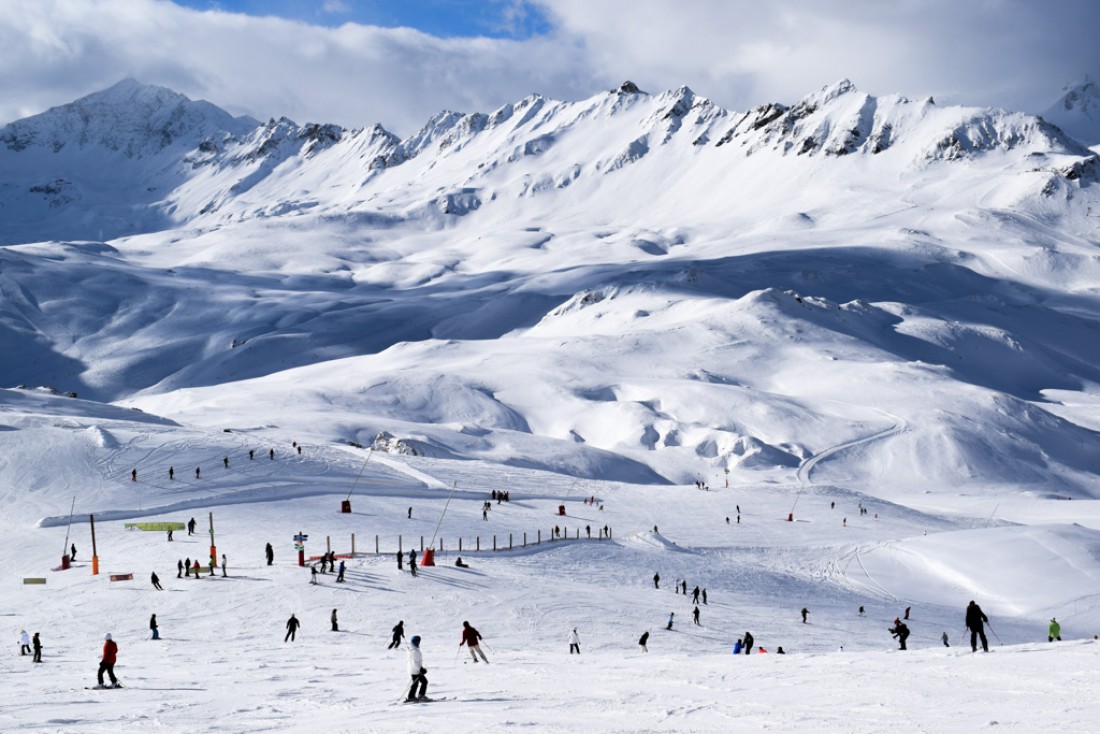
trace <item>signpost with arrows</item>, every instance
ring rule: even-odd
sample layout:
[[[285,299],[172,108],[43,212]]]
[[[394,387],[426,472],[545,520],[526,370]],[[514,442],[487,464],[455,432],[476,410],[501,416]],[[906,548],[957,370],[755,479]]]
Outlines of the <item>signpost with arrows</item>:
[[[300,532],[293,537],[295,544],[295,548],[298,552],[298,563],[300,567],[305,567],[305,547],[304,543],[308,540],[308,535]]]

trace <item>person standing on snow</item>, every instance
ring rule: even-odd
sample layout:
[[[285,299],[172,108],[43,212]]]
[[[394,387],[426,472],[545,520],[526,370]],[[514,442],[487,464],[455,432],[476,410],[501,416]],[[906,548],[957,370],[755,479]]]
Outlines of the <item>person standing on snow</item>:
[[[396,626],[392,630],[392,640],[387,649],[395,649],[399,647],[401,641],[404,636],[403,620],[400,620]]]
[[[570,654],[577,653],[575,654],[580,654],[580,639],[575,627],[569,635]]]
[[[802,621],[804,624],[807,623],[807,618],[809,613],[808,609],[804,607],[801,611]]]
[[[265,552],[267,563],[268,566],[273,565],[274,555],[273,547],[269,541],[266,545]]]
[[[152,614],[150,620],[149,625],[152,635],[151,639],[156,640],[160,639],[158,626],[156,618],[156,614]]]
[[[966,628],[971,631],[971,640],[972,652],[976,652],[977,648],[977,639],[981,639],[982,647],[984,652],[988,652],[988,642],[984,630],[984,624],[988,622],[988,618],[977,604],[972,599],[967,606],[965,620]]]
[[[34,654],[32,661],[34,663],[42,663],[41,656],[42,646],[38,632],[34,633],[32,642]]]
[[[71,548],[70,561],[76,561],[77,551],[75,543],[71,544]]]
[[[294,641],[296,637],[296,631],[300,626],[300,622],[293,613],[286,624],[287,632],[283,642],[290,641]]]
[[[948,634],[945,630],[942,634],[941,639],[945,647],[949,647],[949,639]]]
[[[183,570],[183,564],[182,560],[177,559],[177,579],[182,578]]]
[[[407,669],[411,678],[411,685],[406,700],[408,702],[425,700],[428,681],[426,677],[427,670],[423,666],[423,659],[420,647],[421,637],[415,634],[410,640],[410,646],[407,652]]]
[[[330,619],[331,623],[331,631],[335,632],[339,632],[337,614],[337,609],[334,608],[331,613]]]
[[[98,683],[98,687],[102,688],[106,687],[104,683],[104,673],[107,673],[111,681],[113,687],[117,688],[121,687],[113,671],[117,658],[117,645],[112,639],[112,634],[106,633],[102,656],[97,675]]]
[[[1048,642],[1052,642],[1056,640],[1061,641],[1060,632],[1060,625],[1055,618],[1052,618],[1048,630]]]
[[[409,551],[409,567],[411,575],[415,577],[417,574],[416,557],[416,553],[415,549]]]
[[[700,611],[698,606],[695,606],[693,612],[693,623],[698,626],[700,625]]]
[[[744,650],[746,655],[751,654],[754,640],[753,636],[750,632],[746,632],[743,639],[744,641]]]
[[[692,603],[696,605],[699,603],[700,587],[696,586],[693,590],[693,599]]]
[[[340,583],[345,582],[345,573],[346,567],[345,563],[342,559],[339,564],[338,573],[337,577],[336,582]]]
[[[667,622],[666,630],[672,630],[674,622],[674,612],[670,612]]]
[[[460,646],[467,645],[474,662],[478,663],[478,656],[480,655],[482,660],[487,663],[488,661],[484,653],[480,647],[479,642],[482,638],[481,634],[466,621],[464,621]]]
[[[654,584],[656,589],[659,589],[659,582],[660,578],[659,573],[655,573],[653,577]]]
[[[648,652],[647,644],[650,634],[647,629],[640,638],[638,643],[644,653]]]

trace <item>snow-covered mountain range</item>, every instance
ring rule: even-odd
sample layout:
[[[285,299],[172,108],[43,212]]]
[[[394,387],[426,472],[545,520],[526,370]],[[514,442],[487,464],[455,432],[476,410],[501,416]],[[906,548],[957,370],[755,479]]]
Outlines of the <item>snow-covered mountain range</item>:
[[[686,88],[650,95],[630,83],[575,103],[532,96],[489,113],[441,113],[404,140],[377,126],[360,129],[232,117],[211,104],[129,81],[0,129],[3,344],[21,358],[0,364],[3,384],[49,384],[96,399],[122,400],[163,412],[184,398],[191,407],[262,399],[274,408],[293,385],[326,393],[325,417],[310,427],[327,440],[369,443],[382,431],[426,454],[494,459],[638,481],[683,481],[701,471],[787,472],[821,449],[874,426],[905,431],[854,467],[835,468],[837,479],[863,486],[888,470],[901,488],[1000,483],[1088,497],[1098,492],[1094,385],[1100,383],[1096,290],[1097,155],[1041,117],[865,94],[845,80],[795,102],[728,112]]]

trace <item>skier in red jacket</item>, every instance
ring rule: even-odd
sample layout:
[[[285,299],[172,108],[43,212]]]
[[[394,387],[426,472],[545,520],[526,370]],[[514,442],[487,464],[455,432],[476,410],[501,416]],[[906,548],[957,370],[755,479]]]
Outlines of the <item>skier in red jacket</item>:
[[[481,636],[479,632],[468,623],[468,621],[464,621],[461,641],[459,646],[467,645],[474,662],[478,663],[478,655],[480,655],[482,660],[487,663],[488,661],[484,653],[480,648],[479,643]]]

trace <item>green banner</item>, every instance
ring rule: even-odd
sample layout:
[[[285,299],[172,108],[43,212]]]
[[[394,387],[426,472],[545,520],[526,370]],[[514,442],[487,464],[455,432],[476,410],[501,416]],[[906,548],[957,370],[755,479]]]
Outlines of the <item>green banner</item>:
[[[136,523],[125,523],[124,526],[127,529],[138,529],[144,531],[155,531],[164,532],[169,531],[184,530],[186,526],[184,523],[174,522],[138,522]]]

